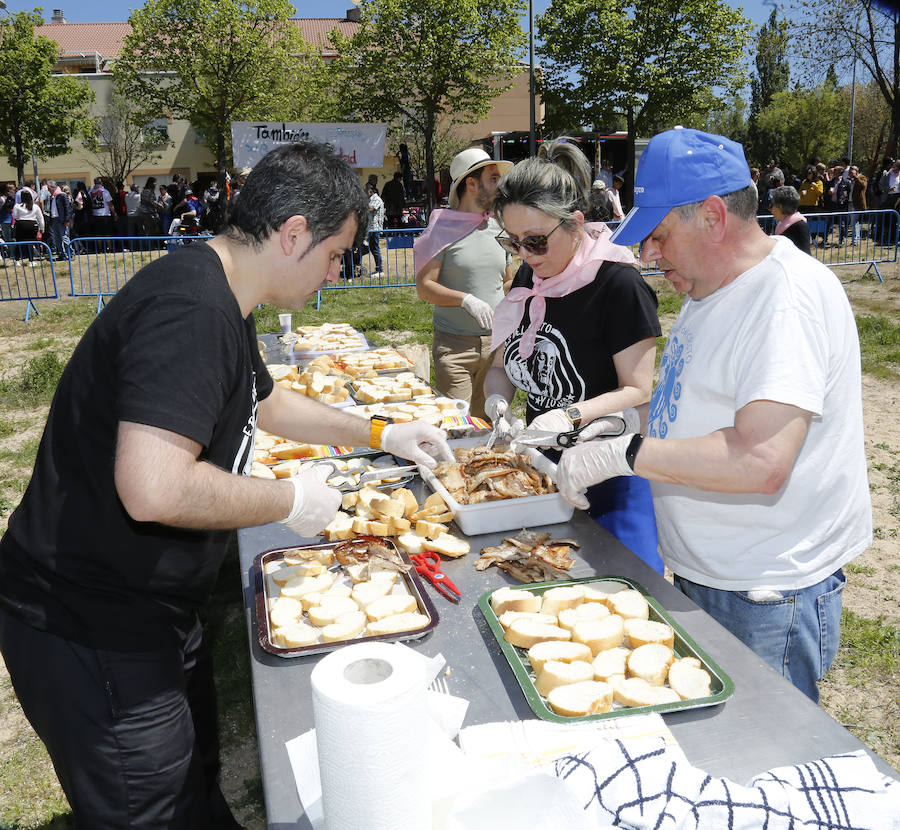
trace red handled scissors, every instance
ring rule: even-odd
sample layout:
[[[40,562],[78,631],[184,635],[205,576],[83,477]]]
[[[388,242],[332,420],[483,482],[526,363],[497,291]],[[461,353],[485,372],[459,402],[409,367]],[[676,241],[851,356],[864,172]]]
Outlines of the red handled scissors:
[[[425,552],[423,553],[410,555],[410,559],[415,565],[416,572],[425,578],[444,596],[454,602],[458,603],[461,593],[454,584],[440,569],[440,556],[434,552]]]

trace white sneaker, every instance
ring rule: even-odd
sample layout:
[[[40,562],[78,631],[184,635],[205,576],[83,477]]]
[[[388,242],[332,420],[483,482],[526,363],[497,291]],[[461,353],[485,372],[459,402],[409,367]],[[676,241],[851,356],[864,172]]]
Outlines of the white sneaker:
[[[382,271],[378,271],[372,274],[372,279],[378,279],[384,276],[383,272]]]

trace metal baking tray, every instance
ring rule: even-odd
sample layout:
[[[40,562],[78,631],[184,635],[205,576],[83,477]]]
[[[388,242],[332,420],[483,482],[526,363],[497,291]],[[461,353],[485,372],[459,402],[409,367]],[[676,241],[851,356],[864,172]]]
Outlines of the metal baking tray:
[[[733,681],[647,591],[641,584],[622,576],[599,576],[540,583],[524,584],[512,587],[541,595],[549,588],[612,581],[640,591],[646,598],[650,607],[650,619],[668,624],[674,631],[674,651],[677,658],[692,656],[700,660],[703,668],[710,673],[712,694],[707,697],[641,707],[626,707],[614,702],[612,711],[579,717],[566,717],[554,712],[535,688],[535,677],[525,649],[514,646],[504,639],[504,632],[490,604],[490,597],[494,589],[486,592],[479,597],[478,605],[507,660],[532,710],[539,719],[560,723],[600,720],[650,712],[665,713],[717,705],[732,697],[735,689]]]
[[[420,629],[376,636],[364,636],[337,642],[322,642],[307,646],[291,648],[279,646],[271,637],[271,625],[268,610],[270,595],[270,583],[265,570],[268,564],[283,559],[285,554],[298,550],[333,549],[340,542],[321,542],[317,543],[267,550],[257,555],[254,559],[252,571],[254,583],[255,607],[259,645],[264,651],[285,658],[291,658],[326,653],[349,644],[371,641],[389,641],[419,639],[431,631],[438,623],[439,617],[435,607],[425,591],[413,567],[405,574],[399,573],[393,592],[397,592],[401,582],[405,590],[416,598],[419,612],[428,617],[429,622]],[[407,564],[411,564],[407,554],[398,549],[401,559]],[[392,544],[389,539],[383,539],[387,543]]]
[[[516,498],[495,500],[463,505],[457,502],[431,470],[420,466],[420,475],[432,491],[439,493],[451,511],[458,526],[467,536],[561,523],[571,520],[575,508],[559,492]],[[537,470],[555,479],[556,465],[539,452],[530,448],[524,448],[518,451],[528,458]],[[483,444],[488,438],[483,434],[469,439],[451,442],[451,446],[473,446]]]
[[[396,373],[408,371],[414,371],[415,365],[409,358],[399,352],[398,350],[391,347],[379,347],[382,349],[390,349],[397,357],[405,362],[403,366],[391,368],[377,368],[373,369],[377,376],[389,376]],[[341,355],[335,355],[336,362],[342,363]],[[370,351],[375,350],[370,348]]]

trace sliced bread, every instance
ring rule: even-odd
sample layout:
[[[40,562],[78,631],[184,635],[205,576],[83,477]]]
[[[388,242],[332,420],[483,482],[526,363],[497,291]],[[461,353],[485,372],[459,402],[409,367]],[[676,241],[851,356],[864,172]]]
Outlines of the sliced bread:
[[[339,617],[332,623],[321,629],[321,636],[323,641],[330,642],[349,640],[361,634],[366,625],[366,614],[360,610],[347,613]]]
[[[636,677],[629,678],[615,678],[612,682],[615,701],[630,707],[647,706],[680,701],[679,695],[672,688],[661,686],[653,686],[642,678]]]
[[[584,591],[580,585],[570,585],[551,588],[544,592],[542,596],[541,612],[551,614],[558,615],[560,611],[580,605],[584,600]]]
[[[623,618],[649,619],[649,605],[642,593],[634,589],[627,589],[609,595],[607,605],[612,612]]]
[[[369,621],[379,620],[392,615],[416,611],[418,610],[418,603],[413,595],[387,595],[372,602],[366,606],[365,611]]]
[[[540,611],[541,599],[530,591],[506,586],[496,590],[491,594],[490,601],[491,607],[498,618],[507,611],[536,612]]]
[[[668,676],[669,686],[678,694],[681,699],[688,699],[708,697],[711,693],[711,675],[704,669],[691,664],[690,658],[683,660],[677,660],[669,667]]]
[[[312,645],[318,642],[319,638],[319,633],[318,629],[303,622],[296,622],[289,625],[277,628],[274,634],[274,640],[277,645],[286,648],[297,648]]]
[[[568,641],[554,640],[537,643],[528,650],[528,658],[534,671],[537,675],[548,661],[568,662],[579,661],[590,661],[592,656],[590,649],[585,644]]]
[[[638,677],[647,681],[650,685],[657,686],[664,685],[670,666],[674,660],[673,652],[669,647],[659,643],[648,643],[633,650],[629,656],[626,665],[628,677]]]
[[[621,617],[613,614],[600,619],[583,621],[576,624],[572,631],[572,639],[577,642],[581,642],[587,645],[595,656],[602,651],[622,645],[624,638],[624,622]]]
[[[545,614],[538,612],[516,611],[506,611],[498,617],[498,620],[505,631],[516,619],[529,619],[534,622],[549,625],[557,625],[557,618],[553,615]]]
[[[629,649],[619,646],[599,652],[593,659],[594,679],[608,681],[614,677],[624,677],[626,672],[626,662],[630,653]]]
[[[323,597],[321,604],[312,607],[307,611],[310,622],[316,626],[323,627],[332,623],[345,614],[358,610],[359,606],[351,597]]]
[[[528,619],[514,620],[505,633],[503,638],[515,646],[527,649],[540,642],[548,640],[571,640],[571,632],[554,625],[541,624]]]
[[[419,629],[428,624],[429,618],[425,615],[418,612],[406,612],[385,617],[369,623],[366,631],[370,636],[375,636]]]
[[[631,647],[635,648],[650,643],[660,643],[671,649],[674,645],[674,631],[671,626],[661,622],[633,618],[625,620],[625,633]]]
[[[584,603],[574,608],[565,609],[559,612],[558,617],[558,624],[562,627],[572,630],[578,622],[584,621],[601,619],[610,615],[609,609],[601,603],[593,602],[591,603]]]
[[[567,717],[577,717],[607,712],[611,710],[613,699],[613,689],[607,682],[588,680],[582,682],[560,686],[552,690],[547,697],[547,701],[551,709],[558,714]]]
[[[582,660],[568,662],[549,660],[542,667],[535,680],[535,688],[544,698],[556,687],[593,679],[594,675],[590,662]]]

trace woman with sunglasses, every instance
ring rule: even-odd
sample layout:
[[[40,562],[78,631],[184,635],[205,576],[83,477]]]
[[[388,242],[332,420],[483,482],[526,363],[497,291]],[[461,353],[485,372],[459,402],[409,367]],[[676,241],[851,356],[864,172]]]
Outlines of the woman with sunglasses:
[[[523,258],[509,293],[495,309],[492,348],[498,349],[485,382],[486,410],[493,421],[504,417],[517,387],[527,393],[527,421],[532,429],[560,432],[650,401],[657,337],[661,334],[655,293],[642,279],[630,249],[609,243],[609,229],[602,223],[585,223],[591,177],[588,162],[578,147],[560,140],[542,146],[541,157],[520,162],[499,183],[493,211],[505,232],[496,238],[502,248]],[[589,515],[661,574],[664,567],[657,551],[656,527],[649,482],[638,477],[619,477],[588,489]]]

